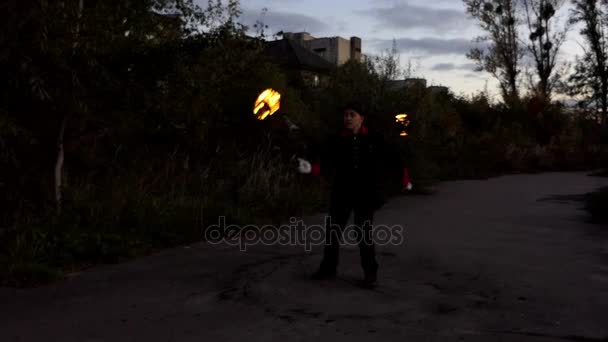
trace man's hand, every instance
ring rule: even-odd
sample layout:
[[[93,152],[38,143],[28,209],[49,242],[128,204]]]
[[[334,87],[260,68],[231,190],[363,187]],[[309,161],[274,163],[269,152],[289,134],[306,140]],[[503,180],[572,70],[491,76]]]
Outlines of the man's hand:
[[[413,186],[411,182],[408,182],[406,186],[404,186],[403,190],[406,191],[411,191],[413,188]]]
[[[312,166],[310,162],[306,160],[301,158],[297,158],[299,163],[298,168],[297,167],[299,173],[306,174],[310,174],[312,171]]]

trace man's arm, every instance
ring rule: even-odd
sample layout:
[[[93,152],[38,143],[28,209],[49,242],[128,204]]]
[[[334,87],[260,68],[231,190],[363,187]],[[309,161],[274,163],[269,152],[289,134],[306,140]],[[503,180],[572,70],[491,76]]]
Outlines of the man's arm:
[[[409,170],[407,163],[400,150],[396,144],[390,144],[385,140],[383,140],[385,155],[386,159],[388,163],[388,166],[391,171],[391,177],[399,177],[402,188],[409,190],[413,187],[412,186]]]
[[[301,173],[308,174],[315,176],[328,175],[331,171],[333,169],[335,156],[336,141],[334,137],[329,137],[321,144],[317,146],[311,157],[310,161],[300,158],[298,158],[300,165],[298,169]]]
[[[403,173],[402,184],[405,190],[411,190],[413,187],[409,174],[409,171],[406,165],[403,168]]]
[[[407,163],[405,159],[400,151],[397,151],[399,163],[399,166],[402,173],[401,181],[403,189],[406,190],[411,190],[413,187]]]

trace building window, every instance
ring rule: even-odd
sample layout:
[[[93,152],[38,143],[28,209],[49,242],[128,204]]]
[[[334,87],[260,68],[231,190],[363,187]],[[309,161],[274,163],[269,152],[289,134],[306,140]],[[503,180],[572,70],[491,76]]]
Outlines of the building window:
[[[324,53],[326,50],[326,48],[317,48],[312,50],[315,52],[318,53]]]
[[[313,85],[314,87],[318,87],[320,83],[320,80],[318,75],[314,75],[313,78]]]

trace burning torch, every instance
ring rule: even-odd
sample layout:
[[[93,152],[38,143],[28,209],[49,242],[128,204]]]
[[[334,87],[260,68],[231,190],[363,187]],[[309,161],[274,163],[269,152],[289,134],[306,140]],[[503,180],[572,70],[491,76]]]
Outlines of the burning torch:
[[[275,90],[270,88],[263,91],[258,97],[255,102],[253,112],[258,120],[264,120],[275,113],[280,109],[281,102],[281,94]]]
[[[259,120],[262,121],[266,120],[274,114],[278,112],[281,106],[281,94],[277,91],[271,88],[268,88],[259,95],[254,104],[253,111],[254,116]],[[299,164],[298,167],[298,171],[302,173],[311,173],[311,164],[303,158],[297,158]],[[290,131],[297,130],[300,128],[292,122],[286,115],[282,115],[282,119]]]
[[[395,116],[396,123],[398,123],[401,127],[402,130],[399,136],[406,137],[409,135],[406,130],[410,123],[410,121],[408,118],[408,114],[399,114]]]

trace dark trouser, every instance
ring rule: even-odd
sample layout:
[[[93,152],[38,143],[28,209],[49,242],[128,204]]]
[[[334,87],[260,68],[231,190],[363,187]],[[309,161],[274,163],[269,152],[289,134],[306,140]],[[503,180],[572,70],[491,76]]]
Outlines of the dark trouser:
[[[354,212],[354,227],[348,227],[349,230],[353,228],[358,242],[361,260],[361,264],[364,272],[377,272],[378,266],[375,257],[375,249],[372,237],[372,228],[374,212],[370,205],[359,205],[353,204],[353,198],[343,197],[337,200],[333,200],[330,208],[328,220],[326,220],[326,237],[323,260],[321,264],[321,268],[327,271],[334,272],[337,267],[339,259],[339,248],[347,222],[351,212]],[[349,237],[354,232],[347,232]],[[348,239],[350,243],[352,243],[352,239]]]

